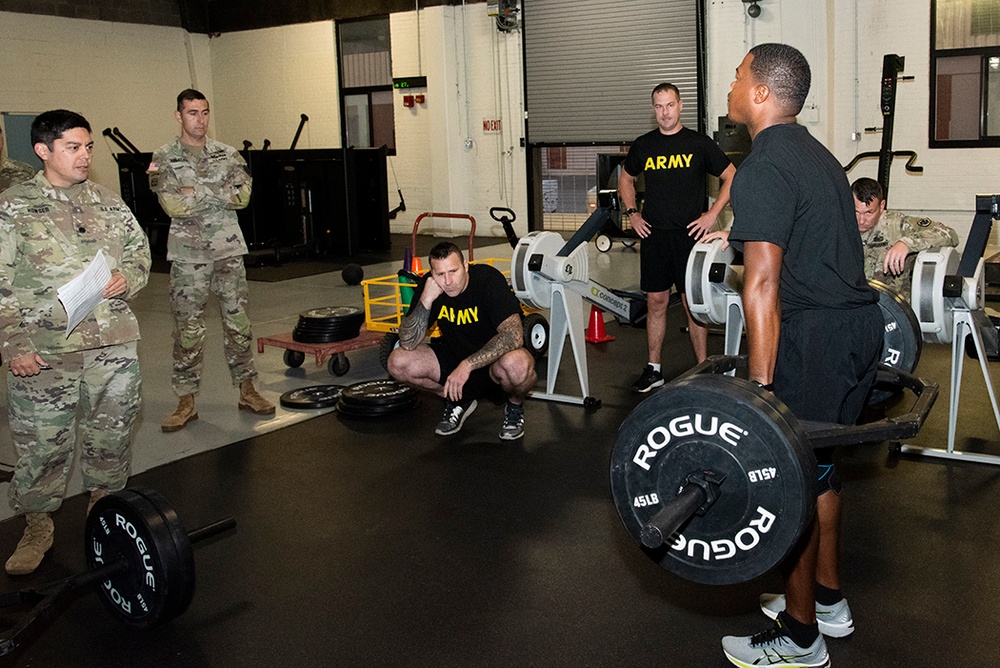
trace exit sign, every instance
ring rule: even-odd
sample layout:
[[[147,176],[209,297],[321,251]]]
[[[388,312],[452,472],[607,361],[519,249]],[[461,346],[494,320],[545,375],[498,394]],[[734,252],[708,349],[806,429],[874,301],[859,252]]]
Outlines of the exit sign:
[[[501,133],[501,119],[483,119],[483,132],[489,134]]]
[[[403,77],[393,78],[393,85],[395,89],[427,88],[427,76],[417,76],[415,77]]]

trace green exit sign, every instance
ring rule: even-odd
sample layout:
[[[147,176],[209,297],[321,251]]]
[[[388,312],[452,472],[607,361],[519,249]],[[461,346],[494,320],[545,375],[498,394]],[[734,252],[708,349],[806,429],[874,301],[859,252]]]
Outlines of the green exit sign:
[[[393,85],[394,89],[406,89],[422,87],[427,87],[427,76],[418,76],[416,77],[409,77],[393,78]]]

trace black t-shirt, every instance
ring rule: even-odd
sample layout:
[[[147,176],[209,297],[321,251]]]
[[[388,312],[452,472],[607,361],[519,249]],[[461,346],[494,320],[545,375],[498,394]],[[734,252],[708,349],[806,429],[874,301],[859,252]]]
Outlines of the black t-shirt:
[[[512,315],[521,313],[520,304],[503,275],[500,271],[486,264],[469,264],[469,283],[465,290],[454,298],[442,294],[431,304],[429,326],[436,321],[443,335],[434,344],[444,345],[462,360],[478,351],[497,334],[497,326]],[[419,299],[427,280],[432,280],[429,273],[417,284],[411,303],[416,303]]]
[[[743,241],[762,241],[775,244],[784,250],[780,281],[780,297],[783,316],[803,309],[850,309],[877,302],[877,295],[868,285],[864,274],[863,253],[850,186],[843,168],[833,155],[802,126],[793,123],[768,127],[755,136],[750,153],[738,169],[731,188],[731,202],[735,216],[729,238],[738,250],[743,250]]]
[[[623,165],[626,172],[635,178],[644,172],[645,180],[645,198],[641,215],[653,228],[684,230],[705,212],[707,192],[706,173],[718,177],[730,166],[730,161],[725,154],[711,139],[683,126],[676,134],[665,135],[657,129],[638,137],[632,144]]]

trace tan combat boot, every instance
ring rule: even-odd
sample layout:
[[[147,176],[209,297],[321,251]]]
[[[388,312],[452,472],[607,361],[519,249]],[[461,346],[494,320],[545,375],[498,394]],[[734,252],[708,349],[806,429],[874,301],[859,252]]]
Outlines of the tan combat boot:
[[[194,400],[194,394],[180,396],[177,409],[162,423],[161,428],[163,432],[174,432],[183,428],[187,423],[198,419],[198,415]]]
[[[53,543],[54,525],[49,513],[27,513],[25,516],[27,525],[21,538],[14,552],[5,564],[5,571],[11,575],[26,575],[36,571],[45,554],[51,547]]]
[[[97,501],[106,496],[108,496],[109,492],[103,489],[95,489],[90,492],[89,500],[87,510],[87,514],[89,515],[94,506]]]
[[[254,387],[251,378],[240,382],[240,396],[238,406],[240,410],[247,410],[259,415],[267,415],[275,413],[275,406],[262,397]]]

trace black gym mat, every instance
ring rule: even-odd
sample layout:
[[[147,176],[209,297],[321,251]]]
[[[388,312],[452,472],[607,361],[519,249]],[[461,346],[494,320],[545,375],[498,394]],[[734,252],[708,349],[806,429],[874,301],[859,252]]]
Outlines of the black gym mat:
[[[590,382],[604,407],[592,414],[576,406],[529,400],[524,440],[507,444],[497,439],[502,410],[485,401],[469,418],[460,434],[445,439],[432,435],[443,404],[425,394],[416,410],[369,420],[345,419],[333,413],[135,475],[130,485],[155,489],[171,503],[188,530],[232,514],[238,529],[195,546],[197,583],[191,608],[166,626],[142,633],[127,631],[92,594],[73,602],[34,643],[8,658],[10,666],[128,667],[365,666],[436,667],[575,666],[729,666],[718,643],[723,635],[756,633],[769,625],[757,606],[758,595],[782,586],[776,572],[740,586],[714,587],[687,583],[665,572],[644,555],[622,528],[609,495],[609,457],[618,427],[641,398],[627,389],[645,362],[645,331],[608,325],[617,341],[588,347]],[[989,575],[995,557],[1000,479],[994,467],[891,458],[884,446],[843,447],[837,464],[844,483],[843,583],[858,629],[847,639],[827,641],[837,666],[995,665],[996,648],[988,626],[1000,611],[997,579]],[[56,513],[55,546],[36,575],[16,579],[0,575],[3,591],[40,584],[82,569],[85,497],[77,496]],[[976,366],[969,363],[960,412],[961,448],[999,452],[1000,442]],[[942,394],[918,443],[942,445],[947,427],[948,346],[927,345],[917,371],[942,382]],[[664,372],[672,377],[693,363],[678,307],[668,317]],[[18,519],[0,524],[0,556],[7,557],[24,524]],[[557,389],[571,393],[576,378],[571,360],[561,370]],[[11,625],[17,614],[0,610],[0,624]],[[722,337],[712,336],[709,351],[721,351]]]

